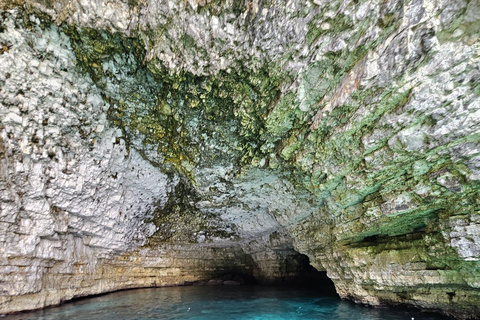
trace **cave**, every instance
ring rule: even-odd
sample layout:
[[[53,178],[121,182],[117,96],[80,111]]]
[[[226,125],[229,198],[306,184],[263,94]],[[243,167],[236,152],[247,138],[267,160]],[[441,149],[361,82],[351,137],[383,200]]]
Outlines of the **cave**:
[[[353,1],[301,0],[159,0],[98,0],[92,1],[0,0],[0,315],[45,308],[78,298],[130,289],[232,283],[254,283],[266,285],[308,284],[347,300],[372,307],[407,306],[463,319],[480,318],[480,137],[480,57],[478,52],[480,7],[478,1],[364,0]]]

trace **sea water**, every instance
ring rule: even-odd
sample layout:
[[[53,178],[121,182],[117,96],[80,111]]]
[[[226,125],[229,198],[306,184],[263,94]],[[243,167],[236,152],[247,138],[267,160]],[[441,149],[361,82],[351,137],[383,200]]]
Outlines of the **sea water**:
[[[318,288],[306,288],[286,286],[187,286],[183,287],[157,288],[122,291],[66,303],[61,306],[38,311],[7,316],[1,320],[71,320],[136,320],[159,319],[165,320],[174,319],[217,320],[244,319],[272,319],[361,320],[444,320],[449,318],[433,314],[427,314],[407,309],[379,309],[360,306],[347,301],[343,301],[334,295],[322,293]]]

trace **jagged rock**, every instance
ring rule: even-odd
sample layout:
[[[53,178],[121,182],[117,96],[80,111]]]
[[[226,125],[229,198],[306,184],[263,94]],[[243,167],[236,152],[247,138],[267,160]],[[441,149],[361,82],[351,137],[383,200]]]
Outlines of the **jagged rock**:
[[[341,297],[372,305],[407,304],[468,319],[480,317],[480,216],[479,209],[480,151],[480,58],[479,54],[480,4],[476,1],[283,1],[240,1],[211,2],[200,0],[84,1],[0,0],[0,284],[0,313],[43,307],[76,297],[126,288],[197,283],[232,273],[269,282],[294,280],[304,266],[304,253],[317,270],[326,270]]]

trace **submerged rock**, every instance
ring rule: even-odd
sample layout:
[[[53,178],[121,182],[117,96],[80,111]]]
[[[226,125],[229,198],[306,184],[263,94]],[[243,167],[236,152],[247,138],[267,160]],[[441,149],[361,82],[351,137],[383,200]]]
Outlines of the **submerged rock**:
[[[372,305],[411,305],[468,319],[480,318],[480,196],[480,58],[479,54],[480,6],[476,1],[318,1],[120,1],[0,1],[0,283],[0,313],[46,307],[71,298],[126,288],[197,283],[231,273],[269,283],[293,281],[305,268],[306,254],[314,268],[327,271],[341,297]]]

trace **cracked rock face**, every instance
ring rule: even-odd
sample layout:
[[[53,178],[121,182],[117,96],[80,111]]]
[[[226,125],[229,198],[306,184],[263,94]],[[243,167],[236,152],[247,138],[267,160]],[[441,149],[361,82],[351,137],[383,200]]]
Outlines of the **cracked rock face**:
[[[292,280],[301,273],[306,254],[315,268],[327,271],[341,297],[372,305],[410,305],[467,319],[480,317],[480,194],[480,3],[476,1],[253,1],[231,0],[223,2],[194,0],[132,1],[0,1],[0,310],[0,314],[51,305],[76,297],[126,288],[183,284],[237,274],[268,282]]]

